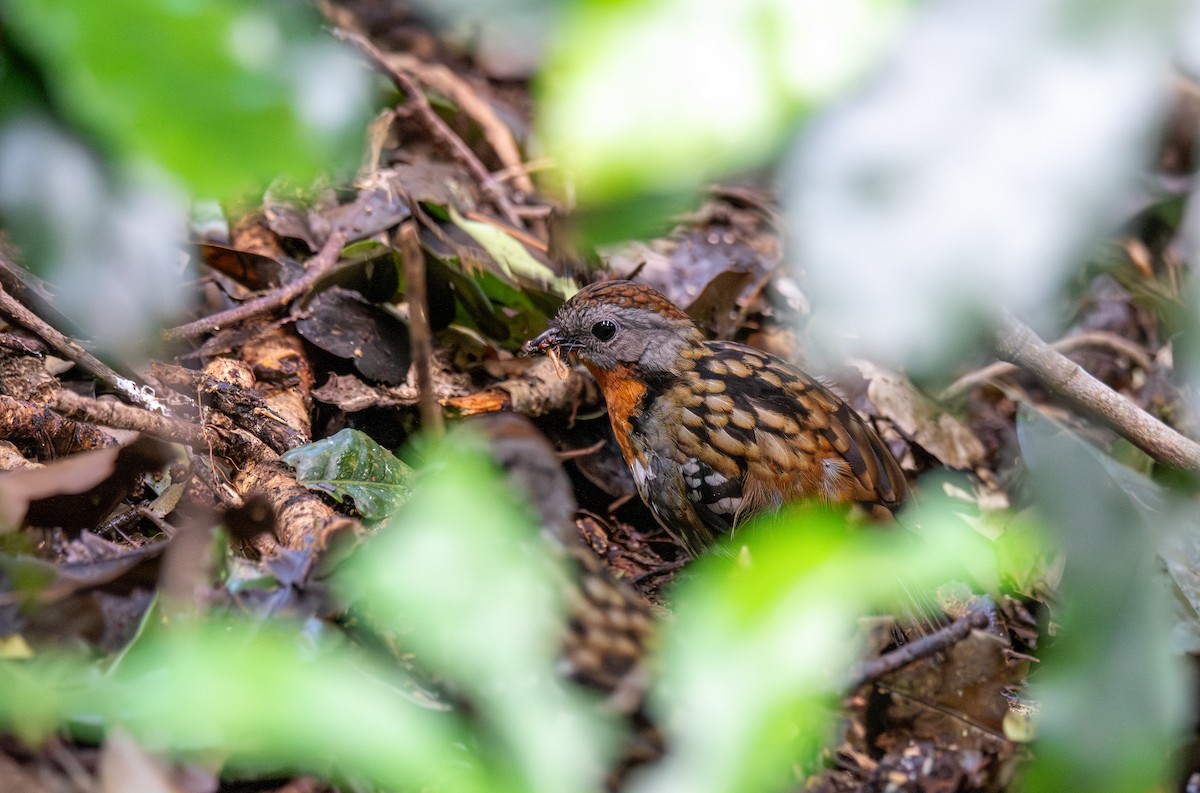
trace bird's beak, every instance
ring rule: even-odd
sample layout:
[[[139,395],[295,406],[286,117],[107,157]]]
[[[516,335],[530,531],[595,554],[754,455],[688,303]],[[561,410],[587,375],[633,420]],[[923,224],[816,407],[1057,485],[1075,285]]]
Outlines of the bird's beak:
[[[545,353],[558,347],[562,342],[558,328],[552,326],[535,338],[525,342],[521,350],[523,355],[530,356],[540,353]]]

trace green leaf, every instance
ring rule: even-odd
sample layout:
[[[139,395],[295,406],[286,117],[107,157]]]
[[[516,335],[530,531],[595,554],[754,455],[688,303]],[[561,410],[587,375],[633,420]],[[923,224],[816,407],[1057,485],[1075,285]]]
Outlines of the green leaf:
[[[340,160],[350,165],[366,110],[366,85],[360,68],[340,46],[320,33],[316,19],[289,4],[263,4],[237,0],[122,0],[110,3],[76,2],[72,0],[23,0],[5,4],[5,23],[46,76],[50,93],[61,114],[110,153],[131,164],[149,159],[202,194],[226,199],[286,174],[303,181]]]
[[[344,429],[333,436],[284,453],[280,459],[297,470],[297,481],[311,489],[330,494],[344,503],[347,498],[351,499],[355,507],[367,522],[377,522],[383,520],[408,499],[411,492],[409,483],[413,475],[412,469],[360,430]]]
[[[1183,735],[1183,705],[1190,701],[1184,662],[1171,648],[1171,606],[1156,546],[1174,530],[1185,536],[1195,534],[1195,507],[1189,500],[1177,499],[1143,476],[1111,460],[1061,426],[1032,411],[1024,410],[1017,420],[1018,438],[1036,508],[1054,531],[1067,559],[1054,620],[1060,625],[1054,645],[1045,652],[1031,695],[1043,705],[1038,723],[1038,752],[1024,787],[1031,791],[1054,791],[1068,788],[1101,792],[1161,789],[1167,778],[1163,752]]]
[[[878,54],[911,5],[903,0],[849,0],[832,4],[806,0],[752,0],[736,3],[648,0],[615,3],[604,0],[589,0],[571,6],[543,81],[539,119],[540,137],[571,177],[584,208],[642,193],[670,194],[692,189],[731,169],[754,166],[776,152],[805,110],[842,92]]]
[[[146,747],[184,757],[191,756],[235,762],[247,770],[277,770],[281,766],[323,775],[352,774],[389,789],[442,789],[480,792],[502,790],[467,746],[464,727],[456,716],[420,708],[402,694],[404,682],[395,672],[286,624],[251,624],[229,619],[196,624],[183,621],[151,624],[108,675],[78,656],[47,655],[30,662],[0,662],[0,722],[34,743],[68,721],[91,732],[123,727]]]
[[[652,700],[673,751],[644,775],[638,793],[685,790],[695,793],[795,789],[794,769],[814,763],[820,746],[829,738],[843,692],[843,676],[859,655],[853,636],[856,619],[877,609],[896,609],[906,591],[933,590],[939,583],[960,577],[964,564],[985,565],[990,557],[989,544],[960,522],[937,521],[922,531],[922,543],[904,532],[846,531],[844,516],[810,505],[761,519],[741,532],[731,555],[700,558],[672,599],[678,604],[675,620],[666,626],[663,676]]]
[[[448,209],[450,219],[484,248],[501,270],[499,274],[514,282],[522,278],[547,289],[565,299],[571,296],[578,288],[570,277],[556,275],[549,267],[539,261],[519,242],[501,229],[490,224],[464,219],[451,205]]]
[[[450,679],[478,712],[482,723],[480,739],[498,756],[510,757],[529,791],[561,793],[598,789],[609,745],[594,708],[566,686],[556,670],[564,622],[555,583],[563,576],[521,506],[477,440],[458,432],[431,452],[430,461],[412,498],[385,529],[371,538],[362,552],[345,564],[336,584],[351,602],[366,604],[368,620],[394,634],[403,635],[419,660]]]
[[[462,270],[457,259],[439,259],[439,254],[430,252],[429,266],[431,275],[444,278],[453,288],[455,296],[456,321],[468,327],[476,328],[494,340],[507,341],[512,337],[505,317],[493,304],[476,279]],[[515,340],[513,344],[519,344],[521,340]]]

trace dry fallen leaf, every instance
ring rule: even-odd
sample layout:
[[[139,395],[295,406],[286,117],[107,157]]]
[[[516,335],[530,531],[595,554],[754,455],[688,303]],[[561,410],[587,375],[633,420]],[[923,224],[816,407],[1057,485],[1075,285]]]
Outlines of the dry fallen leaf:
[[[174,457],[171,445],[145,435],[124,447],[112,447],[80,453],[41,467],[0,473],[0,532],[12,532],[24,525],[61,528],[72,530],[92,527],[111,512],[130,491],[143,474],[161,468]]]
[[[881,415],[893,422],[897,428],[948,467],[960,470],[977,468],[985,464],[985,448],[970,428],[926,396],[920,393],[907,377],[863,360],[855,360],[850,363],[858,369],[868,384],[868,397]]]

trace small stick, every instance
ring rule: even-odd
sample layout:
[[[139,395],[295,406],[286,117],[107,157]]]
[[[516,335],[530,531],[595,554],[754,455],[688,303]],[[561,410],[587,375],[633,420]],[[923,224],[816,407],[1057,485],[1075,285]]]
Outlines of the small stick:
[[[44,405],[0,395],[0,438],[36,448],[38,457],[49,458],[66,456],[82,451],[109,447],[118,444],[116,439],[93,424],[66,418]]]
[[[337,264],[348,235],[347,229],[335,227],[319,251],[307,261],[305,273],[293,281],[266,294],[230,309],[163,332],[163,337],[168,340],[192,338],[269,313],[286,305],[296,298],[306,293],[317,281]]]
[[[432,365],[433,346],[431,326],[428,313],[425,261],[418,236],[416,223],[410,220],[402,224],[399,231],[399,245],[405,276],[411,335],[412,364],[415,368],[415,377],[421,423],[424,428],[435,436],[440,437],[443,431],[443,418],[441,409],[433,390]]]
[[[1183,470],[1200,471],[1200,444],[1178,432],[1144,411],[1131,401],[1114,391],[1062,354],[1054,350],[1011,313],[1004,311],[1000,318],[995,340],[995,346],[999,357],[1016,365],[1030,374],[1043,386],[1072,405],[1076,409],[1096,418],[1159,462]]]
[[[446,96],[479,125],[485,138],[517,189],[529,195],[536,191],[529,174],[529,168],[522,162],[519,148],[508,125],[503,122],[491,104],[479,95],[470,83],[442,64],[426,64],[409,54],[394,54],[388,60],[399,68],[409,71],[421,82]],[[503,180],[503,176],[497,174],[495,178]]]
[[[852,668],[845,687],[847,691],[853,692],[865,684],[943,650],[965,639],[973,630],[987,627],[989,620],[987,612],[981,609],[969,613],[936,631],[904,645],[880,657],[858,663]]]
[[[361,34],[341,29],[334,29],[334,36],[358,48],[377,69],[390,78],[405,93],[409,105],[434,135],[451,149],[455,155],[472,173],[506,219],[516,227],[523,226],[520,217],[505,195],[502,187],[464,141],[454,133],[446,123],[433,109],[427,98],[411,77],[391,65],[384,54]]]
[[[41,319],[0,286],[0,312],[37,335],[59,354],[75,363],[129,401],[148,409],[166,413],[166,409],[149,389],[142,388],[130,379],[123,377],[76,343]]]
[[[53,409],[71,418],[107,427],[143,432],[169,441],[181,443],[199,451],[206,452],[220,441],[209,428],[114,401],[103,401],[83,396],[62,388],[55,393],[52,404]]]
[[[559,460],[564,461],[574,459],[591,455],[603,449],[608,442],[608,438],[603,438],[588,446],[580,448],[561,451],[556,453]]]

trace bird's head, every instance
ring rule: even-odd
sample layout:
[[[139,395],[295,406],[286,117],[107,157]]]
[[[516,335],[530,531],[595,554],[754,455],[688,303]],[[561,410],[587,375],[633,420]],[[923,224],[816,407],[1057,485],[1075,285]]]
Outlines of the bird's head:
[[[592,284],[579,291],[561,307],[544,332],[523,345],[523,353],[566,353],[574,356],[590,368],[608,371],[622,365],[637,365],[642,371],[650,373],[674,371],[680,351],[688,345],[701,342],[703,338],[690,317],[661,294],[650,287],[629,281],[615,280]]]

